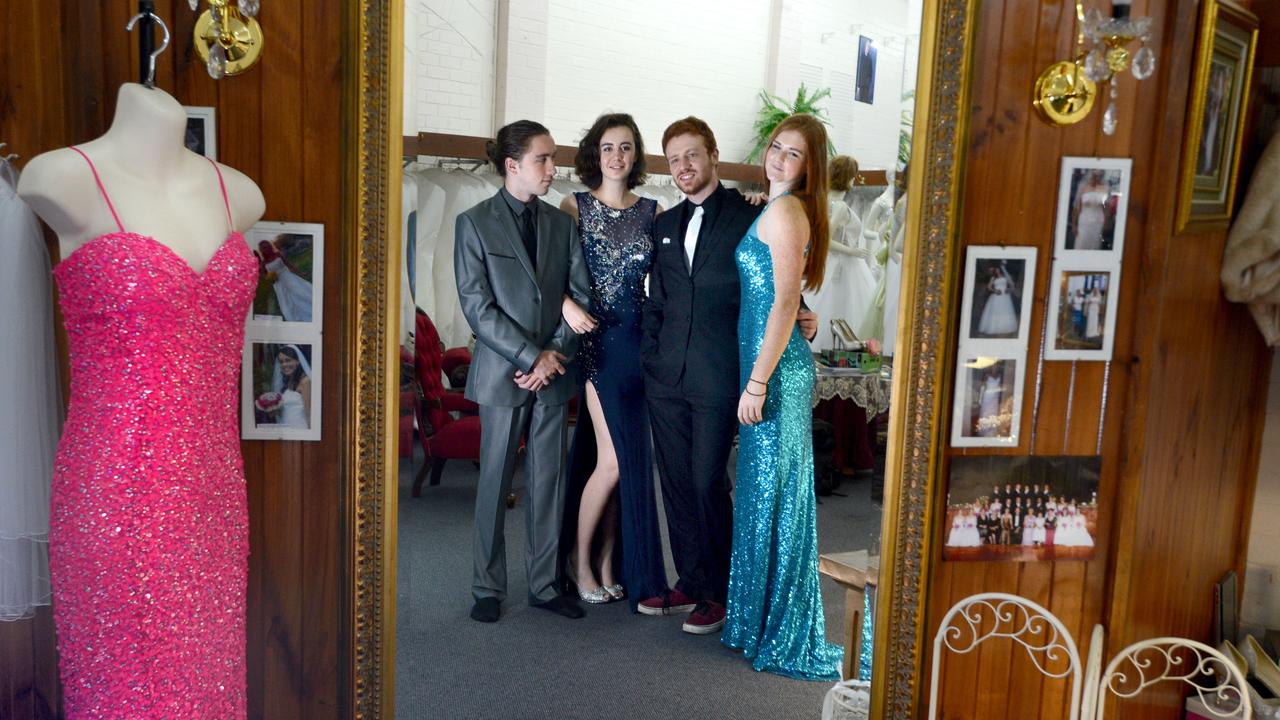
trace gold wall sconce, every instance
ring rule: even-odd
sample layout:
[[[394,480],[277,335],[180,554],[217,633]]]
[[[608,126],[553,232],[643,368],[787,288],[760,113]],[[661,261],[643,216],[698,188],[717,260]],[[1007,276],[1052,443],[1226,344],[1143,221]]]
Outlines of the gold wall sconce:
[[[1151,17],[1130,18],[1131,0],[1113,0],[1110,18],[1095,9],[1085,12],[1083,0],[1076,0],[1076,17],[1079,29],[1076,58],[1055,63],[1041,74],[1035,86],[1033,103],[1042,118],[1051,124],[1060,125],[1072,124],[1084,119],[1093,108],[1099,84],[1107,82],[1109,98],[1103,118],[1103,132],[1109,136],[1116,130],[1118,89],[1114,78],[1128,69],[1139,80],[1147,78],[1154,72],[1156,60],[1154,52],[1145,43],[1149,38]],[[1131,56],[1128,45],[1138,39],[1140,46]]]
[[[263,45],[263,32],[255,17],[260,10],[260,0],[207,0],[209,7],[197,20],[194,30],[194,41],[196,52],[205,65],[210,76],[215,79],[241,74],[249,69],[260,59]],[[200,0],[187,0],[193,11],[198,10]]]

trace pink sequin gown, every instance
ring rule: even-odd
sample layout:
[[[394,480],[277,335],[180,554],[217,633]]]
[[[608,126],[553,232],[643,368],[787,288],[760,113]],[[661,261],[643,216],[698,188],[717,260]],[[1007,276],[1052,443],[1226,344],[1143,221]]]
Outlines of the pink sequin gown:
[[[120,230],[88,241],[54,268],[71,352],[70,405],[53,475],[50,559],[60,666],[67,718],[204,718],[221,720],[245,717],[245,604],[248,546],[247,500],[237,428],[237,381],[245,320],[257,278],[256,260],[241,236],[232,231],[200,273],[163,243],[125,230],[90,160],[85,156]]]

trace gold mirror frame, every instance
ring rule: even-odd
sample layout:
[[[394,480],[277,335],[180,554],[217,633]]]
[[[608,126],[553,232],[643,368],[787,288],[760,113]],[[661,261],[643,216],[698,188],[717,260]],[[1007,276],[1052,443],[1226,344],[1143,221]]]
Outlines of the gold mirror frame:
[[[347,567],[343,636],[346,716],[358,720],[389,720],[394,717],[395,590],[398,459],[396,450],[398,349],[396,342],[399,274],[393,233],[398,231],[402,129],[403,0],[363,0],[347,5],[344,53],[345,221],[343,251],[347,349],[345,362],[348,496],[344,511]],[[876,669],[873,681],[872,718],[914,717],[921,695],[923,621],[931,548],[935,476],[947,424],[942,414],[952,373],[947,363],[956,309],[952,289],[957,270],[960,187],[969,110],[968,91],[975,4],[960,0],[924,0],[903,277],[913,279],[900,304],[898,337],[903,339],[895,364],[886,477],[898,480],[886,483],[880,581],[875,622]]]

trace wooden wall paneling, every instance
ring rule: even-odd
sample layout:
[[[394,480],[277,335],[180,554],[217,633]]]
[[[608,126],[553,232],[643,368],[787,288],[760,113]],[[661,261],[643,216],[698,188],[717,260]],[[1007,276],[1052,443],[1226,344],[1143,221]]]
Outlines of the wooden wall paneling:
[[[271,441],[263,444],[263,522],[265,527],[262,554],[264,626],[257,628],[265,647],[263,716],[267,717],[302,717],[302,586],[302,495],[304,457],[316,447],[313,443]],[[234,80],[248,88],[250,80],[257,88],[257,104],[246,114],[256,127],[256,144],[259,156],[259,182],[268,198],[266,220],[287,221],[306,220],[303,204],[302,128],[304,124],[300,54],[302,14],[277,3],[263,4],[261,21],[270,29],[271,53],[264,52],[259,65]],[[326,233],[326,247],[331,239]]]
[[[305,458],[302,475],[294,479],[302,489],[302,543],[298,562],[302,567],[302,619],[301,718],[335,718],[343,716],[340,699],[343,662],[339,659],[344,585],[340,571],[344,561],[342,515],[345,481],[342,472],[346,440],[345,378],[343,374],[346,339],[343,329],[346,310],[330,300],[325,305],[323,358],[327,376],[323,393],[324,426],[322,442],[310,444],[314,451]],[[341,113],[343,79],[341,54],[342,24],[339,19],[347,16],[342,0],[311,0],[302,18],[299,41],[300,110],[303,115],[300,177],[304,188],[302,214],[308,221],[326,224],[325,280],[328,298],[344,298],[343,273],[342,156],[353,149],[344,147]]]

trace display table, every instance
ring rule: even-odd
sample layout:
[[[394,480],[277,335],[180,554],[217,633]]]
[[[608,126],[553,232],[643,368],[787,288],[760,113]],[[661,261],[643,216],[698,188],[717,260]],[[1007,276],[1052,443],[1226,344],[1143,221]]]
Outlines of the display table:
[[[813,400],[815,408],[813,417],[832,423],[836,434],[836,446],[833,459],[841,474],[852,475],[859,471],[873,471],[875,467],[875,419],[889,409],[892,381],[878,372],[864,373],[848,368],[832,368],[818,365]]]
[[[878,372],[872,373],[863,373],[847,368],[831,368],[820,365],[817,368],[813,403],[815,407],[819,402],[838,398],[852,401],[866,412],[870,418],[887,411],[890,405],[892,381]]]
[[[862,635],[865,609],[870,608],[874,614],[875,587],[878,583],[879,556],[869,557],[866,550],[821,554],[819,561],[819,572],[833,579],[846,590],[844,627],[845,651],[841,672],[843,680],[856,679],[864,640]],[[871,588],[871,604],[866,603],[867,587]]]

